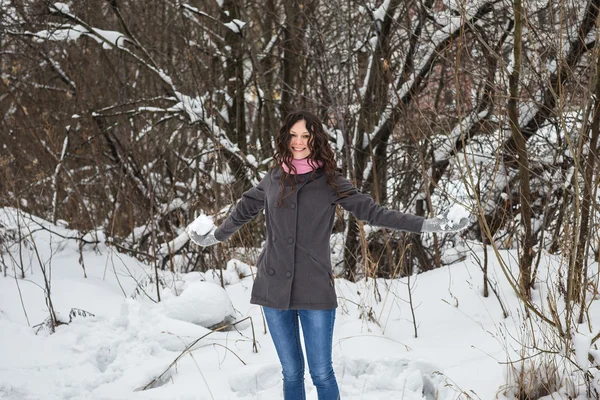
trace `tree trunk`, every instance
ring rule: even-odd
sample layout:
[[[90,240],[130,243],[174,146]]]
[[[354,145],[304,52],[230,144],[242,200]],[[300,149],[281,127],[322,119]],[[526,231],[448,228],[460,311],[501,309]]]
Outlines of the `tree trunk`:
[[[593,117],[591,125],[591,136],[589,146],[589,152],[586,159],[584,178],[584,184],[581,209],[580,229],[577,244],[577,250],[574,270],[572,299],[575,301],[582,301],[582,306],[585,299],[585,293],[582,284],[586,279],[583,273],[585,263],[585,249],[588,244],[589,230],[589,223],[591,212],[593,185],[593,178],[597,153],[598,138],[600,129],[600,55],[599,53],[596,69],[595,95],[594,100]],[[581,150],[584,150],[582,145]]]
[[[520,129],[518,104],[519,94],[519,83],[521,67],[522,41],[522,33],[524,17],[521,0],[514,0],[515,27],[513,52],[514,56],[514,61],[513,70],[509,78],[510,96],[508,104],[508,112],[509,120],[515,145],[515,150],[518,162],[519,170],[520,194],[520,202],[521,218],[524,229],[522,244],[522,250],[519,261],[520,275],[520,290],[522,295],[526,298],[530,298],[530,289],[532,285],[531,278],[531,268],[533,256],[533,244],[531,228],[531,203],[529,166],[528,153],[526,147],[526,141]]]

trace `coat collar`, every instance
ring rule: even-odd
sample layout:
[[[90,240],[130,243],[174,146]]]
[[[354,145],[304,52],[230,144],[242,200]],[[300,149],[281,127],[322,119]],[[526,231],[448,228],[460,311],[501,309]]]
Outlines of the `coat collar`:
[[[307,173],[298,175],[291,175],[292,179],[296,179],[297,190],[298,189],[309,181],[311,180],[311,175],[316,180],[320,178],[320,177],[324,175],[324,168],[319,168],[314,171],[314,176],[312,172]],[[283,174],[283,170],[280,166],[273,168],[272,178],[278,182]],[[290,183],[286,182],[286,186]]]

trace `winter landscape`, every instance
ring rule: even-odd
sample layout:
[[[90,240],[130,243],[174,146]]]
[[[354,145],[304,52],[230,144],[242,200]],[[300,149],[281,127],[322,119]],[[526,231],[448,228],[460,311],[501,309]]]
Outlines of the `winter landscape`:
[[[78,233],[12,209],[2,209],[0,223],[14,233],[19,225],[25,240],[2,255],[8,268],[0,282],[1,365],[0,396],[12,399],[281,399],[281,373],[274,348],[265,330],[260,308],[248,303],[254,267],[233,258],[202,273],[175,274],[159,272],[161,299],[158,303],[153,269],[103,243],[77,246]],[[334,338],[334,364],[344,399],[498,399],[512,398],[516,376],[523,370],[534,379],[554,379],[531,373],[536,364],[521,360],[523,345],[530,341],[523,309],[495,260],[490,262],[488,272],[500,298],[482,296],[482,255],[482,247],[465,243],[456,250],[466,258],[447,267],[408,278],[392,280],[336,280],[339,305]],[[599,356],[589,345],[594,335],[584,326],[575,338],[574,365],[559,355],[546,361],[557,368],[566,385],[543,399],[567,398],[585,386],[578,373],[589,368],[588,353]],[[538,305],[556,290],[551,284],[559,266],[556,257],[544,254],[540,263],[539,281],[531,294]],[[44,290],[45,284],[40,264],[51,278],[51,301],[60,324],[52,334],[44,322],[49,316]],[[499,255],[511,271],[519,269],[515,251],[502,251]],[[541,328],[537,347],[526,350],[532,355],[552,344]],[[592,319],[600,317],[600,305],[594,302],[588,311]],[[315,389],[309,383],[308,398],[317,399]],[[226,330],[206,329],[225,321]],[[19,260],[23,260],[25,279],[19,277]],[[221,289],[221,272],[226,289]],[[503,307],[510,313],[505,319]]]
[[[341,175],[384,207],[426,218],[443,217],[445,222],[469,219],[461,232],[410,233],[371,226],[341,207],[332,207],[331,261],[338,304],[333,340],[333,361],[342,399],[510,399],[600,399],[599,253],[600,243],[598,139],[600,135],[600,0],[120,0],[92,1],[0,0],[0,399],[283,399],[281,367],[261,307],[249,303],[260,255],[267,239],[263,212],[224,242],[204,249],[191,242],[189,232],[206,233],[225,220],[245,192],[259,183],[275,166],[277,137],[286,114],[301,108],[320,117],[325,142]],[[318,397],[306,371],[307,399]]]

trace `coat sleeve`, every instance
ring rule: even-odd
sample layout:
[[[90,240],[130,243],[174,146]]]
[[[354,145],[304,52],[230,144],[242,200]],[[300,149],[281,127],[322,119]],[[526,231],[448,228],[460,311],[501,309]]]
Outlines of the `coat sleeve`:
[[[357,219],[365,221],[372,225],[398,230],[416,233],[420,233],[425,218],[424,217],[403,213],[399,211],[387,209],[381,206],[370,196],[359,191],[352,183],[339,174],[336,178],[339,195],[334,193],[332,204],[338,204],[348,211],[352,213]]]
[[[243,193],[241,198],[231,213],[215,231],[214,234],[215,238],[220,241],[225,241],[246,223],[253,219],[257,214],[265,208],[266,193],[270,179],[270,170],[263,178],[258,185]]]

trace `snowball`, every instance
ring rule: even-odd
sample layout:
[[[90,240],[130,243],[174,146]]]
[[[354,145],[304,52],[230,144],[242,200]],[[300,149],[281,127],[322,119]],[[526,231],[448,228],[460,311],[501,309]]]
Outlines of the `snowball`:
[[[470,213],[465,207],[460,204],[454,204],[449,210],[447,214],[447,217],[448,221],[456,223],[460,222],[463,219],[467,219],[470,217]]]
[[[168,300],[163,303],[165,314],[171,318],[188,322],[208,328],[224,321],[232,320],[233,308],[231,301],[226,291],[218,285],[206,282],[192,282],[179,296]]]
[[[202,214],[191,223],[187,228],[188,231],[192,231],[196,233],[201,236],[206,235],[212,229],[214,225],[212,217]]]

